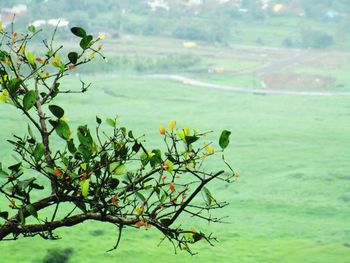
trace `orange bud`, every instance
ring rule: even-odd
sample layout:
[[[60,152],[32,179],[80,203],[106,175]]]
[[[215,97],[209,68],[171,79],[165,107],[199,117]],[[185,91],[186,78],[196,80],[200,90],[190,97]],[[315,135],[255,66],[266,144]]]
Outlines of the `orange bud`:
[[[58,177],[62,177],[63,175],[61,171],[57,168],[54,169],[54,174]]]
[[[175,186],[174,182],[171,182],[170,185],[170,191],[173,192],[175,191]]]
[[[17,32],[13,32],[12,37],[14,39],[16,39],[18,35],[18,33]]]
[[[34,59],[36,60],[36,61],[40,63],[43,63],[45,61],[41,58],[38,57]]]
[[[111,199],[111,203],[115,205],[118,205],[119,204],[118,197],[119,196],[115,196]]]
[[[76,69],[76,66],[68,66],[69,71],[70,70],[72,70]]]
[[[163,184],[164,182],[167,178],[167,176],[163,176],[162,178]]]
[[[15,206],[15,201],[16,200],[12,199],[10,201],[9,207],[12,208]]]
[[[135,223],[136,228],[137,227],[141,227],[145,225],[145,222],[143,221],[139,221]]]
[[[184,194],[182,197],[182,202],[187,198]]]

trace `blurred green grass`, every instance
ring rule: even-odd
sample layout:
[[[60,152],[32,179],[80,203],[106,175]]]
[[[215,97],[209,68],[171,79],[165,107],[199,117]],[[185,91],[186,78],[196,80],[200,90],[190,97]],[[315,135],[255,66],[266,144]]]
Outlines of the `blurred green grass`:
[[[119,249],[111,253],[104,252],[113,246],[118,232],[112,226],[94,222],[87,222],[76,227],[62,229],[56,232],[63,237],[57,241],[45,241],[38,238],[21,239],[14,242],[0,242],[1,262],[40,262],[50,248],[74,248],[74,253],[70,261],[75,263],[104,262],[245,262],[271,262],[346,263],[350,261],[350,207],[350,165],[349,161],[350,153],[350,106],[348,97],[300,97],[251,95],[196,88],[168,81],[126,75],[117,77],[82,77],[86,81],[93,81],[93,87],[87,94],[62,97],[57,103],[64,106],[72,127],[86,123],[93,127],[96,115],[106,118],[121,115],[120,123],[134,130],[134,134],[146,134],[149,147],[161,146],[161,138],[158,132],[158,125],[176,118],[180,127],[188,126],[202,130],[215,130],[208,139],[216,140],[222,128],[232,130],[231,144],[225,156],[241,174],[240,181],[226,187],[215,185],[210,188],[217,197],[229,201],[231,205],[219,211],[217,216],[227,216],[227,224],[209,225],[204,222],[192,222],[196,228],[208,232],[214,232],[220,241],[212,249],[208,244],[200,243],[193,248],[200,254],[191,258],[185,251],[175,256],[171,245],[165,242],[159,247],[160,236],[156,231],[132,230],[126,231]],[[0,109],[2,127],[0,131],[1,159],[6,163],[11,148],[4,140],[14,132],[22,136],[22,128],[26,127],[23,117],[16,114],[11,106],[1,104]],[[80,82],[71,76],[63,85],[74,88]],[[96,229],[101,230],[99,235],[92,233]],[[7,205],[6,200],[1,200],[1,206]],[[213,162],[212,167],[218,167],[219,163]]]

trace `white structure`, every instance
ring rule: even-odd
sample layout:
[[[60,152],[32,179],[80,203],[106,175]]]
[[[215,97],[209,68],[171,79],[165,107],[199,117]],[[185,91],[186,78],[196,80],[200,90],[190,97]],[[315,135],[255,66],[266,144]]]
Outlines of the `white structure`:
[[[30,24],[36,27],[41,27],[39,26],[47,25],[61,27],[67,27],[69,25],[69,21],[65,19],[61,18],[57,19],[52,19],[45,21],[47,20],[36,20]]]
[[[51,19],[47,21],[47,24],[50,25],[60,27],[67,27],[69,25],[69,21],[65,20],[67,19],[57,18],[59,19]]]
[[[36,20],[32,23],[30,24],[34,26],[36,27],[36,28],[46,24],[46,21],[44,20]]]
[[[153,0],[152,2],[148,2],[148,5],[151,7],[152,11],[156,11],[158,9],[164,9],[168,11],[169,11],[170,7],[169,7],[168,3],[165,2],[165,0]]]
[[[10,8],[2,8],[2,12],[5,12],[6,13],[19,15],[25,13],[27,10],[27,6],[22,4],[18,4],[20,5],[16,5]]]

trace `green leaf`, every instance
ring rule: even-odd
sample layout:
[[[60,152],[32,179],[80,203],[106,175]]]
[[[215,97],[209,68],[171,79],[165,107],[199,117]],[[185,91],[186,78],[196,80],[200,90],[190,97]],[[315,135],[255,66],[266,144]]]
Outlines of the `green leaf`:
[[[139,192],[135,192],[135,194],[139,200],[143,203],[147,202],[146,201],[146,198]]]
[[[82,155],[86,163],[87,162],[90,160],[90,159],[92,155],[91,149],[89,149],[83,145],[81,143],[78,148],[78,150]]]
[[[231,134],[231,132],[227,130],[223,130],[220,137],[219,142],[220,147],[223,149],[225,149],[229,144],[229,137]]]
[[[8,169],[14,172],[18,172],[19,171],[22,164],[21,162],[16,164],[15,164],[8,167]]]
[[[142,151],[140,158],[141,162],[143,166],[146,166],[149,161],[149,157],[147,153],[143,152]]]
[[[88,36],[84,36],[80,42],[80,47],[84,50],[85,50],[90,47],[90,44],[93,39],[94,38],[90,35],[86,35]]]
[[[121,165],[115,170],[115,174],[118,175],[122,175],[127,173],[127,169],[126,169],[125,165]]]
[[[109,181],[109,185],[112,189],[116,189],[120,182],[119,180],[115,178],[111,178]]]
[[[42,158],[45,152],[45,147],[43,143],[37,143],[37,144],[34,150],[33,155],[36,162],[40,161]]]
[[[33,90],[31,90],[27,92],[23,98],[23,106],[26,111],[30,110],[35,104],[36,100],[36,92]]]
[[[199,241],[203,238],[203,235],[202,235],[198,233],[193,233],[192,235],[193,243],[195,243]]]
[[[13,78],[13,80],[12,78],[8,84],[7,91],[8,89],[9,93],[15,95],[19,89],[21,84],[22,84],[23,81],[21,79]]]
[[[7,178],[9,174],[5,171],[2,169],[2,164],[0,161],[0,178]]]
[[[160,203],[164,204],[168,196],[169,195],[165,192],[164,192],[161,197],[160,199]]]
[[[23,208],[21,208],[20,210],[19,208],[18,215],[20,219],[20,222],[22,226],[25,225],[25,219],[23,211]]]
[[[83,28],[77,27],[73,27],[72,29],[71,27],[71,32],[75,35],[82,38],[86,36],[86,32]]]
[[[77,134],[79,141],[82,145],[88,149],[91,149],[93,144],[93,140],[91,136],[90,132],[86,125],[84,126],[79,126],[77,132]]]
[[[78,53],[74,52],[70,52],[68,55],[68,57],[69,61],[73,64],[76,64],[78,59]]]
[[[204,187],[203,186],[202,191],[204,194],[205,200],[208,206],[210,206],[213,200],[214,202],[215,200],[212,195],[208,188]]]
[[[29,135],[31,135],[29,136],[35,140],[35,136],[33,132],[32,131],[32,130],[29,124],[28,123],[28,127],[27,127]]]
[[[73,139],[69,139],[71,140],[67,140],[67,146],[70,153],[74,154],[77,150],[73,141]]]
[[[29,25],[28,28],[29,31],[33,33],[35,33],[36,29],[34,25]]]
[[[30,214],[36,218],[38,218],[38,216],[37,211],[33,205],[29,204],[24,208],[30,213]]]
[[[87,180],[83,180],[81,183],[81,192],[83,197],[87,197],[88,195],[90,181],[88,178]]]
[[[66,140],[70,138],[71,133],[70,129],[67,123],[64,121],[60,119],[58,122],[57,126],[55,128],[57,135]]]
[[[116,124],[115,120],[114,120],[110,118],[109,118],[107,119],[106,120],[107,124],[114,128],[116,125]]]
[[[126,165],[120,164],[120,162],[114,162],[109,165],[109,172],[116,175],[122,175],[127,173],[127,170],[125,166]]]
[[[35,65],[35,58],[33,54],[34,53],[28,52],[26,56],[29,63],[33,65]]]
[[[156,150],[152,150],[152,154],[153,153],[151,158],[150,159],[150,163],[153,168],[162,163],[161,151],[158,149],[154,149]]]
[[[163,226],[167,227],[171,225],[171,223],[172,223],[170,218],[164,218],[160,220],[160,222]]]
[[[37,179],[33,177],[22,181],[18,181],[18,186],[21,190],[25,191],[24,190],[27,188]]]
[[[56,105],[49,105],[49,109],[52,114],[59,119],[63,117],[64,115],[64,110],[60,107]]]
[[[9,215],[9,213],[5,211],[4,212],[0,212],[0,217],[6,220],[7,220],[7,219]]]
[[[195,142],[200,138],[196,136],[185,136],[185,140],[187,144],[188,145],[189,145]]]
[[[2,60],[2,61],[9,57],[9,53],[3,50],[0,50],[0,60]],[[6,72],[6,71],[2,71],[2,73],[5,72],[5,74],[2,75],[6,75]]]
[[[166,166],[166,171],[170,173],[173,171],[174,167],[173,161],[172,163],[170,160],[166,160],[165,162]]]
[[[137,142],[135,142],[132,148],[132,150],[136,153],[140,150],[141,146],[142,145]]]
[[[100,119],[97,115],[96,118],[97,125],[98,123],[100,125],[102,122],[101,117]]]

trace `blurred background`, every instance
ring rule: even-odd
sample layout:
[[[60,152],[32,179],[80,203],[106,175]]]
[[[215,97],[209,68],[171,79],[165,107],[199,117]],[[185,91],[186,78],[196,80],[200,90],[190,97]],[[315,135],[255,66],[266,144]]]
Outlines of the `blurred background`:
[[[214,247],[199,242],[193,249],[200,254],[193,257],[184,252],[175,255],[172,246],[165,242],[158,246],[161,236],[156,230],[127,230],[117,251],[106,253],[114,244],[118,232],[106,224],[90,222],[57,231],[62,238],[57,241],[47,241],[37,238],[0,243],[0,262],[55,262],[59,263],[118,262],[218,262],[261,263],[265,262],[350,263],[350,58],[350,1],[344,0],[106,0],[55,1],[51,0],[0,0],[0,18],[5,29],[9,28],[14,18],[16,31],[24,30],[31,24],[43,31],[36,37],[34,47],[37,56],[43,48],[42,40],[50,37],[57,25],[57,43],[71,49],[79,48],[79,40],[69,32],[71,27],[79,26],[96,36],[103,38],[103,52],[107,59],[96,56],[93,62],[71,73],[64,84],[70,87],[79,87],[80,79],[92,83],[92,88],[87,94],[68,97],[60,102],[65,108],[72,126],[86,123],[93,127],[96,115],[105,118],[120,115],[122,124],[134,130],[134,134],[145,134],[149,145],[162,145],[157,126],[176,118],[180,127],[188,126],[202,130],[215,130],[209,139],[216,141],[222,129],[232,130],[231,143],[225,157],[242,176],[238,182],[226,186],[211,185],[216,198],[230,202],[229,206],[217,212],[216,216],[225,218],[225,224],[212,225],[196,220],[186,224],[216,235],[219,241]],[[1,104],[0,160],[6,163],[12,148],[6,141],[14,131],[25,130],[24,118],[7,105]],[[0,199],[0,206],[8,205]],[[220,164],[213,162],[213,169]]]

